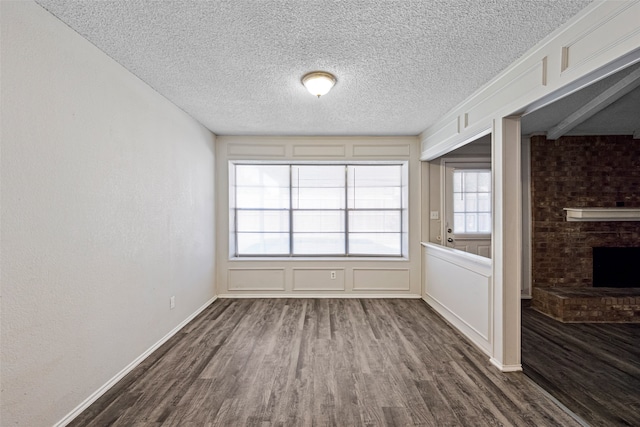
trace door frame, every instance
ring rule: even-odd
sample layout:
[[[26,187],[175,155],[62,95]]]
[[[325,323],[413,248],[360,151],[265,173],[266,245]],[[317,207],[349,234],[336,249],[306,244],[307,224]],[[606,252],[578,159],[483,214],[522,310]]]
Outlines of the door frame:
[[[450,168],[457,164],[468,166],[472,169],[475,164],[479,167],[485,167],[489,164],[489,169],[493,172],[491,156],[451,157],[443,157],[440,162],[440,204],[442,212],[442,219],[440,222],[440,228],[441,244],[446,247],[450,247],[447,244],[447,228],[448,216],[452,214],[452,207],[448,202],[447,192],[448,188],[447,183]],[[493,229],[489,239],[492,240]]]

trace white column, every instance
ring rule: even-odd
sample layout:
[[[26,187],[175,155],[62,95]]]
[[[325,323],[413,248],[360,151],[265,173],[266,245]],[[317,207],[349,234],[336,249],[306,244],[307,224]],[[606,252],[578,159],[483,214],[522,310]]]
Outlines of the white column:
[[[521,150],[520,131],[520,118],[509,117],[494,119],[492,139],[493,213],[492,256],[493,268],[492,351],[491,362],[501,370],[506,372],[522,370],[521,363],[520,334],[520,304],[522,245],[522,226]]]

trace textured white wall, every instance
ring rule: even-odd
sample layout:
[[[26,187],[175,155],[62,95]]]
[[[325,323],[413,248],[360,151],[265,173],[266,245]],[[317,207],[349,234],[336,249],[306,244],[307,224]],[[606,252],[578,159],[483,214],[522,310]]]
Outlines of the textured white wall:
[[[214,296],[214,137],[210,132],[33,2],[1,2],[1,178],[1,425],[37,427],[54,424]],[[176,309],[169,310],[169,296],[176,295]]]

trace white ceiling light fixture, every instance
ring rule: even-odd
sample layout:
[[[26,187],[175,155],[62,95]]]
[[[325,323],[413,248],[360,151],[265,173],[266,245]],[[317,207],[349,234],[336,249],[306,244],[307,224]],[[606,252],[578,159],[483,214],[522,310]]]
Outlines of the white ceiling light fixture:
[[[331,73],[320,71],[315,71],[304,75],[301,79],[302,83],[311,94],[319,97],[328,93],[336,83],[336,78]]]

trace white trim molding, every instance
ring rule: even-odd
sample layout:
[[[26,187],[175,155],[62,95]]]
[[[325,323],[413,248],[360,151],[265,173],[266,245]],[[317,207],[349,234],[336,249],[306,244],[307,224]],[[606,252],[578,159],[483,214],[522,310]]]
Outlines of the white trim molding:
[[[294,294],[290,293],[282,294],[249,293],[237,294],[224,294],[218,295],[218,299],[241,299],[245,298],[254,299],[278,299],[282,298],[311,299],[316,299],[327,298],[334,299],[338,298],[345,299],[351,299],[355,298],[366,299],[420,299],[421,295],[411,294],[406,294],[392,293],[384,294],[363,292],[353,293],[324,293],[312,292],[308,293],[298,292]]]
[[[477,138],[478,134],[490,129],[492,119],[529,112],[561,96],[565,96],[618,71],[640,60],[639,50],[640,42],[640,0],[617,1],[613,0],[604,0],[591,3],[567,23],[544,39],[493,79],[427,129],[420,135],[421,147],[421,160],[430,160],[443,155]],[[466,119],[464,127],[459,125],[461,117]]]
[[[505,365],[501,363],[496,359],[491,357],[490,362],[490,363],[497,367],[500,371],[505,372],[519,372],[523,370],[521,364],[507,365]]]
[[[424,276],[423,280],[424,296],[423,300],[452,325],[464,334],[468,339],[490,357],[492,349],[492,297],[493,291],[492,268],[492,260],[488,258],[432,243],[422,243],[424,255]]]

